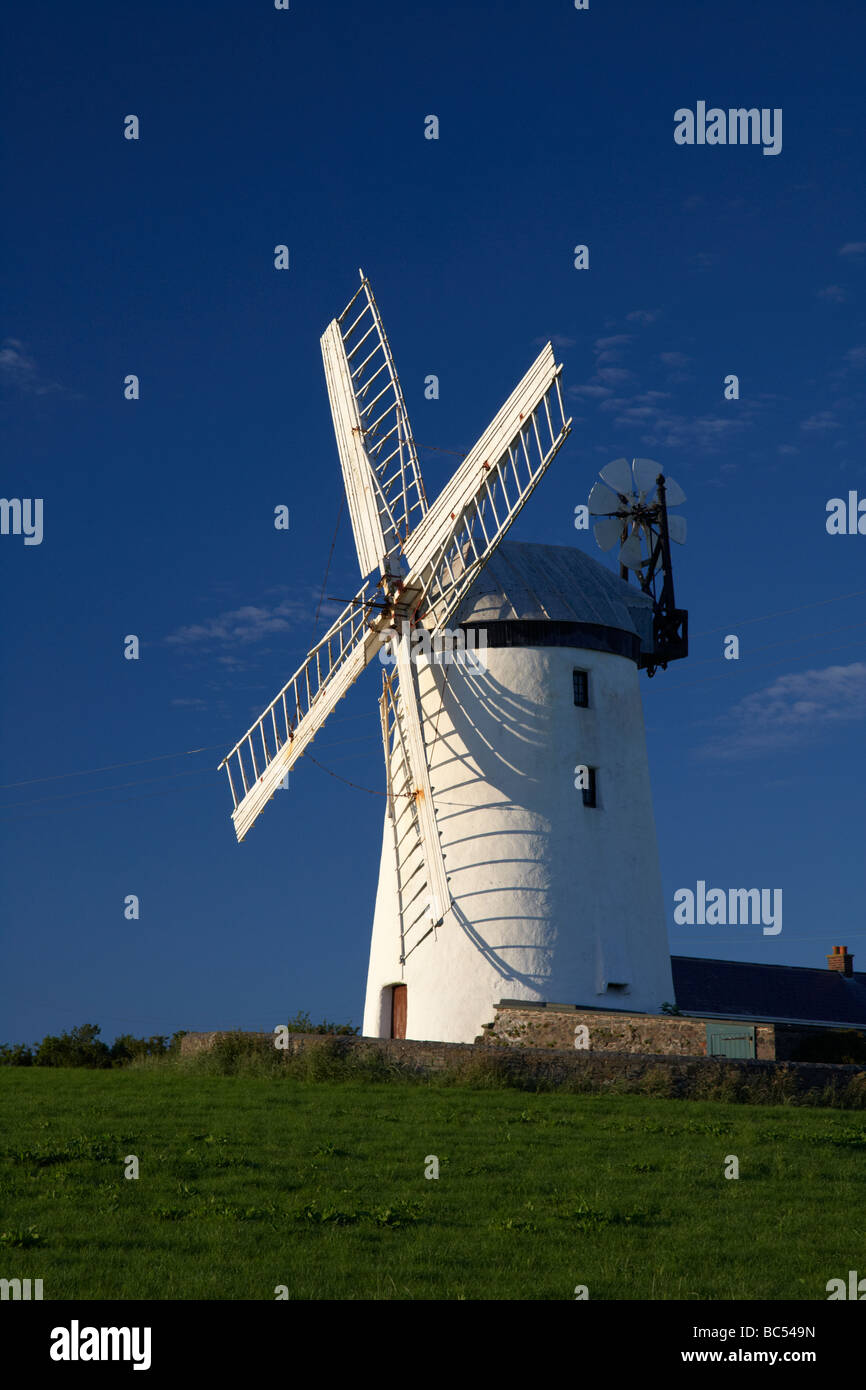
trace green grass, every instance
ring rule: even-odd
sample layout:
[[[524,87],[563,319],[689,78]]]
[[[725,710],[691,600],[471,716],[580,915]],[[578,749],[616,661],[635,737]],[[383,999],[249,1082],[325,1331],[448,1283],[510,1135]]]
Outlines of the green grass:
[[[576,1284],[588,1285],[590,1299],[826,1299],[826,1280],[866,1266],[866,1115],[829,1110],[621,1096],[570,1095],[399,1081],[305,1081],[286,1076],[219,1076],[156,1065],[109,1072],[5,1069],[0,1080],[0,1277],[43,1278],[45,1298],[274,1299],[276,1285],[286,1285],[292,1299],[572,1299]],[[139,1180],[124,1179],[124,1158],[133,1153],[140,1161]],[[727,1154],[739,1156],[740,1180],[722,1177]],[[425,1156],[439,1157],[440,1179],[424,1179]]]

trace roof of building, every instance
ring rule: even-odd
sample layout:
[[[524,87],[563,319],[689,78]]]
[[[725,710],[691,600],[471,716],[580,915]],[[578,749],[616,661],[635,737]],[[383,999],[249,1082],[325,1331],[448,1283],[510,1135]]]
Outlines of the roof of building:
[[[847,977],[839,970],[673,956],[671,962],[677,1007],[688,1013],[771,1021],[794,1021],[837,1026],[866,1026],[866,973],[854,972]]]
[[[615,628],[638,636],[645,651],[653,650],[653,601],[634,584],[628,584],[607,567],[575,547],[532,544],[505,540],[498,546],[467,593],[453,620],[455,625],[501,621],[540,621],[577,622]]]

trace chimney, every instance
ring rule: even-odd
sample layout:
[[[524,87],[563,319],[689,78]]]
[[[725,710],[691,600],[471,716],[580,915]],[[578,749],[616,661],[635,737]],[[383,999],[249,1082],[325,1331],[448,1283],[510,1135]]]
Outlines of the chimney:
[[[841,973],[850,978],[853,972],[853,955],[849,954],[845,946],[834,946],[832,955],[826,957],[829,970]]]

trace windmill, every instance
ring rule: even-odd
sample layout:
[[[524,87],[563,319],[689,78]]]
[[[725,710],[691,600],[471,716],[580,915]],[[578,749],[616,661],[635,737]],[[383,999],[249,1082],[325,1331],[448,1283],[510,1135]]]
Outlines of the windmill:
[[[432,506],[428,505],[400,384],[372,288],[361,270],[361,286],[321,339],[326,381],[363,585],[292,677],[219,766],[226,769],[234,803],[233,822],[241,842],[294,763],[301,756],[338,702],[379,652],[384,634],[397,630],[395,677],[386,683],[388,718],[394,719],[409,776],[415,828],[423,856],[432,921],[441,921],[450,898],[436,825],[413,667],[404,624],[441,630],[542,477],[569,432],[551,343],[547,344]]]
[[[547,344],[434,502],[429,504],[388,339],[369,283],[362,271],[360,288],[321,338],[326,380],[361,576],[362,586],[283,688],[223,760],[231,790],[235,831],[240,842],[341,699],[370,663],[388,650],[393,665],[383,670],[380,711],[386,771],[386,806],[364,1018],[364,1034],[472,1042],[502,998],[653,1010],[673,997],[637,671],[655,658],[656,600],[574,548],[519,544],[502,539],[569,434],[552,346]],[[486,640],[486,663],[444,665],[412,651],[412,634],[442,632],[449,626]],[[578,757],[599,774],[590,800],[576,796],[571,768]]]

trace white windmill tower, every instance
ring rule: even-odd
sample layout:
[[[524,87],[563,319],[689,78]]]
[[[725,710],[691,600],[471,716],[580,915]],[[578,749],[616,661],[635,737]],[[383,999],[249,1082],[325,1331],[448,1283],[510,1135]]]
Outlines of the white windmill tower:
[[[369,283],[361,271],[361,287],[320,341],[363,587],[225,760],[240,841],[349,687],[375,657],[389,655],[380,704],[386,762],[387,802],[364,1015],[364,1034],[472,1042],[502,998],[652,1010],[673,996],[637,673],[685,654],[685,615],[673,608],[663,478],[656,510],[617,489],[603,499],[625,539],[639,529],[657,545],[640,567],[633,546],[623,556],[641,576],[641,592],[575,549],[499,543],[569,433],[552,346],[548,343],[434,503],[429,507],[392,354]],[[431,660],[416,647],[418,633],[441,633],[451,625],[485,640],[484,663]],[[653,588],[663,564],[668,578],[662,602]],[[588,780],[576,792],[575,763]]]

